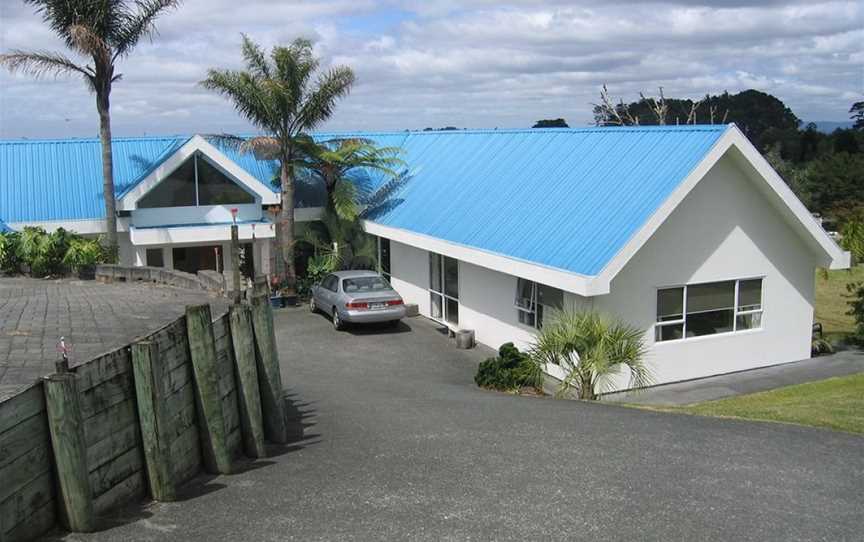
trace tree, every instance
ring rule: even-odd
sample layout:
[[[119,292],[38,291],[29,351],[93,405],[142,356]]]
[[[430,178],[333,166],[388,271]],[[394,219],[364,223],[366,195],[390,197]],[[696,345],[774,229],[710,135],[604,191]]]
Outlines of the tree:
[[[864,130],[864,101],[860,102],[857,102],[852,105],[849,111],[851,115],[850,117],[854,122],[853,129],[858,130]]]
[[[843,220],[859,212],[864,204],[864,154],[837,153],[824,155],[810,163],[807,168],[807,188],[811,195],[812,210]]]
[[[552,364],[560,366],[567,374],[558,393],[575,390],[581,399],[595,400],[600,393],[612,391],[613,378],[624,370],[629,372],[629,386],[639,388],[652,384],[652,376],[643,359],[647,351],[643,339],[644,331],[616,320],[611,320],[595,312],[581,312],[568,308],[556,312],[551,321],[545,323],[534,340],[530,350],[532,358],[539,364]]]
[[[333,139],[319,143],[308,136],[298,137],[298,159],[295,163],[297,167],[305,169],[324,186],[327,194],[327,206],[343,220],[353,221],[359,216],[364,182],[370,173],[378,173],[389,179],[396,179],[399,175],[396,169],[404,167],[405,162],[399,157],[403,150],[398,147],[379,147],[371,140],[360,138]]]
[[[538,121],[531,127],[536,129],[539,128],[570,128],[566,121],[562,118],[557,118],[555,119],[542,119]]]
[[[244,34],[242,52],[246,67],[245,71],[209,69],[207,78],[200,83],[205,88],[219,93],[232,102],[236,111],[265,134],[244,140],[241,146],[245,150],[254,152],[259,159],[277,159],[280,169],[281,213],[279,221],[280,253],[284,271],[283,286],[290,293],[296,290],[296,273],[294,257],[295,239],[294,214],[295,162],[298,158],[298,140],[330,118],[338,100],[348,94],[355,80],[354,72],[346,66],[336,66],[319,74],[320,60],[313,55],[312,43],[305,39],[298,39],[288,46],[275,46],[268,57],[260,47]]]
[[[33,5],[43,20],[65,43],[75,53],[89,59],[89,63],[77,62],[60,52],[14,50],[0,56],[0,63],[13,72],[20,71],[38,77],[46,75],[81,75],[89,88],[95,94],[97,111],[99,116],[103,174],[103,193],[106,215],[106,244],[113,261],[117,255],[117,230],[111,141],[110,96],[113,84],[121,79],[121,74],[116,72],[117,62],[131,53],[140,40],[155,33],[155,19],[165,11],[178,5],[181,0],[117,0],[87,1],[51,0],[24,0],[25,4]]]

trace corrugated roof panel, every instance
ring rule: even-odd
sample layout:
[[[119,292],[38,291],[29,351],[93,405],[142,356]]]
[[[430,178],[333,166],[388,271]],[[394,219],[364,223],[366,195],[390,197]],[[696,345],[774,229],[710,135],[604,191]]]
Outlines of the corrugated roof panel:
[[[357,134],[377,141],[381,145],[401,145],[413,176],[396,198],[398,203],[385,214],[374,219],[378,223],[588,276],[598,274],[703,158],[725,130],[727,126],[670,126],[662,127],[594,128],[583,129],[414,132],[398,134]]]
[[[320,139],[351,136],[372,139],[379,145],[401,147],[412,176],[393,200],[394,204],[376,222],[476,248],[584,275],[596,275],[661,205],[718,140],[727,126],[665,126],[655,127],[367,133],[363,132],[317,134]],[[95,139],[56,141],[0,141],[0,215],[8,222],[97,218],[103,217],[100,143]],[[118,138],[113,141],[116,192],[122,194],[145,177],[151,170],[189,139],[185,136],[157,138]],[[277,172],[276,165],[222,147],[222,151],[269,188]],[[383,182],[373,177],[372,184]]]

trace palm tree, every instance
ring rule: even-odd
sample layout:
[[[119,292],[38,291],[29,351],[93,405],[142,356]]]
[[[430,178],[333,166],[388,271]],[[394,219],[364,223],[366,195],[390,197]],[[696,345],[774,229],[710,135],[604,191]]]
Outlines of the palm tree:
[[[163,12],[178,5],[181,0],[116,0],[86,1],[54,0],[23,0],[27,4],[34,6],[46,24],[76,53],[89,59],[90,63],[79,63],[60,52],[14,50],[0,56],[0,63],[13,72],[19,70],[37,77],[48,75],[81,75],[96,97],[96,105],[100,121],[100,139],[102,151],[103,181],[103,193],[106,215],[106,243],[112,260],[117,258],[117,230],[111,141],[110,96],[112,85],[121,78],[121,73],[115,73],[117,61],[128,55],[141,39],[155,34],[155,19]]]
[[[361,138],[343,138],[327,140],[319,143],[307,136],[298,140],[298,147],[301,151],[297,164],[321,182],[326,189],[328,206],[342,219],[352,221],[359,216],[364,195],[368,187],[357,186],[362,183],[362,176],[375,172],[382,174],[389,180],[397,178],[400,174],[396,169],[404,167],[405,163],[400,157],[402,149],[398,147],[378,147],[373,140]]]
[[[559,390],[559,395],[574,389],[580,399],[595,400],[600,393],[612,391],[613,378],[624,369],[629,370],[630,387],[639,388],[652,384],[652,377],[643,360],[646,353],[642,330],[616,320],[611,320],[594,312],[579,312],[569,307],[556,312],[550,322],[546,322],[535,339],[530,350],[532,358],[539,364],[553,364],[561,367],[568,373]]]
[[[231,101],[238,112],[265,134],[244,141],[242,148],[253,151],[260,159],[275,159],[279,162],[282,211],[279,222],[281,255],[285,271],[284,288],[293,293],[296,283],[296,275],[294,257],[294,204],[295,162],[298,157],[298,139],[330,118],[338,100],[348,94],[355,80],[354,72],[348,67],[338,66],[318,74],[320,61],[313,56],[312,43],[305,39],[297,39],[289,47],[277,46],[272,49],[269,60],[260,47],[243,35],[242,54],[247,67],[245,71],[210,69],[206,79],[200,83],[205,88],[218,92]]]

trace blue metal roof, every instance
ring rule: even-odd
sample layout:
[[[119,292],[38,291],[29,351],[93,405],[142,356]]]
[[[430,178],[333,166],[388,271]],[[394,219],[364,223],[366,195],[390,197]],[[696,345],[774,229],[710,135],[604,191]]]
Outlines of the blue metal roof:
[[[589,276],[598,274],[696,166],[725,131],[728,126],[661,126],[649,127],[472,131],[411,132],[392,134],[352,134],[373,139],[380,145],[401,146],[413,175],[394,199],[386,212],[374,218],[374,222],[535,263]]]
[[[316,134],[318,138],[365,137],[380,145],[402,147],[411,175],[386,212],[374,217],[375,222],[531,262],[589,276],[598,274],[703,158],[728,127],[724,126],[662,126],[651,127],[403,132],[376,133],[370,132]],[[98,138],[42,141],[0,141],[0,215],[8,222],[103,218],[101,158]],[[165,137],[118,138],[113,141],[116,192],[121,196],[190,138],[183,136]],[[269,188],[275,172],[275,165],[224,148],[220,149]],[[371,190],[382,180],[363,180]]]

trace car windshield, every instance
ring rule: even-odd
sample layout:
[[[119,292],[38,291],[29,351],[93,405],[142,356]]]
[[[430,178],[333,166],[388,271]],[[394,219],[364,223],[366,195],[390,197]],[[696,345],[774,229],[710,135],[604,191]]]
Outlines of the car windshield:
[[[379,276],[367,276],[361,277],[347,278],[343,280],[343,288],[345,293],[364,292],[370,292],[390,289],[390,286],[386,280]]]

